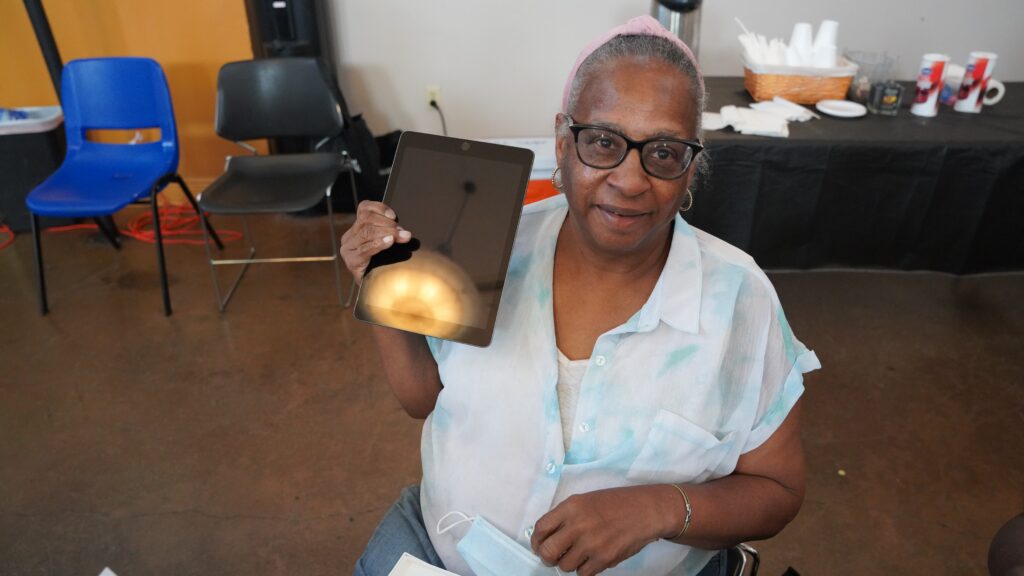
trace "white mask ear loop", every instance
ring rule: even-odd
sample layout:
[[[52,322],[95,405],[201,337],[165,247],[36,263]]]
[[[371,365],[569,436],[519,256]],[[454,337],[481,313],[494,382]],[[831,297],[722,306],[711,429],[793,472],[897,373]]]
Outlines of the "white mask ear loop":
[[[458,511],[453,511],[446,514],[437,521],[436,531],[438,535],[444,534],[456,526],[469,522],[473,522],[474,519],[467,516],[463,513]],[[442,525],[445,521],[445,520],[454,515],[460,516],[460,519],[450,524],[442,529]]]

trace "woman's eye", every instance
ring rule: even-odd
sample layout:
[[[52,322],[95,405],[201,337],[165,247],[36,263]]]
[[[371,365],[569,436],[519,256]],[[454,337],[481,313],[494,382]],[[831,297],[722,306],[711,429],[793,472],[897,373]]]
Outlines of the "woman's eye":
[[[678,159],[678,155],[677,151],[670,147],[666,146],[659,146],[654,149],[651,154],[652,157],[660,161],[666,161]]]
[[[605,148],[612,148],[616,146],[616,142],[612,137],[605,134],[594,134],[590,139],[590,145]]]

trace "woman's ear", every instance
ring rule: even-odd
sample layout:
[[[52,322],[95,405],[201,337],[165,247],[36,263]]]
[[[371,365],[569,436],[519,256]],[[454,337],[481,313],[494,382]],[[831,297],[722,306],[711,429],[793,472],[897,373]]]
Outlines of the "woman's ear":
[[[562,113],[557,113],[555,119],[555,134],[556,140],[555,144],[556,160],[556,165],[560,167],[564,165],[563,162],[571,151],[572,141],[572,135],[568,128],[569,121],[568,116]]]

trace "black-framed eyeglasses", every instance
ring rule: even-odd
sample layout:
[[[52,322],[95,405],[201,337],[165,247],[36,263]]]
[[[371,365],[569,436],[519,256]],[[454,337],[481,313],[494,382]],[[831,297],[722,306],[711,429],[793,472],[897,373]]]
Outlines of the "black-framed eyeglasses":
[[[646,173],[656,178],[668,180],[678,179],[684,175],[696,157],[704,148],[700,143],[687,140],[661,137],[638,141],[633,140],[615,130],[601,126],[576,123],[571,117],[567,116],[570,130],[573,134],[578,157],[582,163],[593,168],[604,169],[612,169],[621,164],[632,149],[637,149],[640,157],[641,164]]]

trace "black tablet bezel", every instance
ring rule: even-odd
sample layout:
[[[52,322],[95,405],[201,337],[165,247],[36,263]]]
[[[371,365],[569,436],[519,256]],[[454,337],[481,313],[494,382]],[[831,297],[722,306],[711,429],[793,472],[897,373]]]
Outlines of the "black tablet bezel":
[[[500,268],[499,301],[507,273],[513,245],[519,222],[535,154],[528,149],[471,140],[407,131],[401,135],[392,169],[382,202],[390,205],[397,195],[412,193],[416,190],[396,190],[404,156],[419,150],[437,152],[471,158],[502,162],[520,166],[521,175],[511,210],[519,210],[519,214],[512,214],[506,235]],[[490,308],[485,329],[467,325],[455,325],[459,329],[458,336],[446,339],[484,348],[490,344],[498,311],[498,305]],[[362,301],[363,294],[361,289],[353,308],[354,317],[362,321],[404,331],[409,330],[381,322],[378,316],[372,318],[364,316],[360,311],[377,309]],[[365,274],[372,274],[373,269],[385,258],[386,251],[374,256]],[[436,334],[415,333],[440,337]]]

